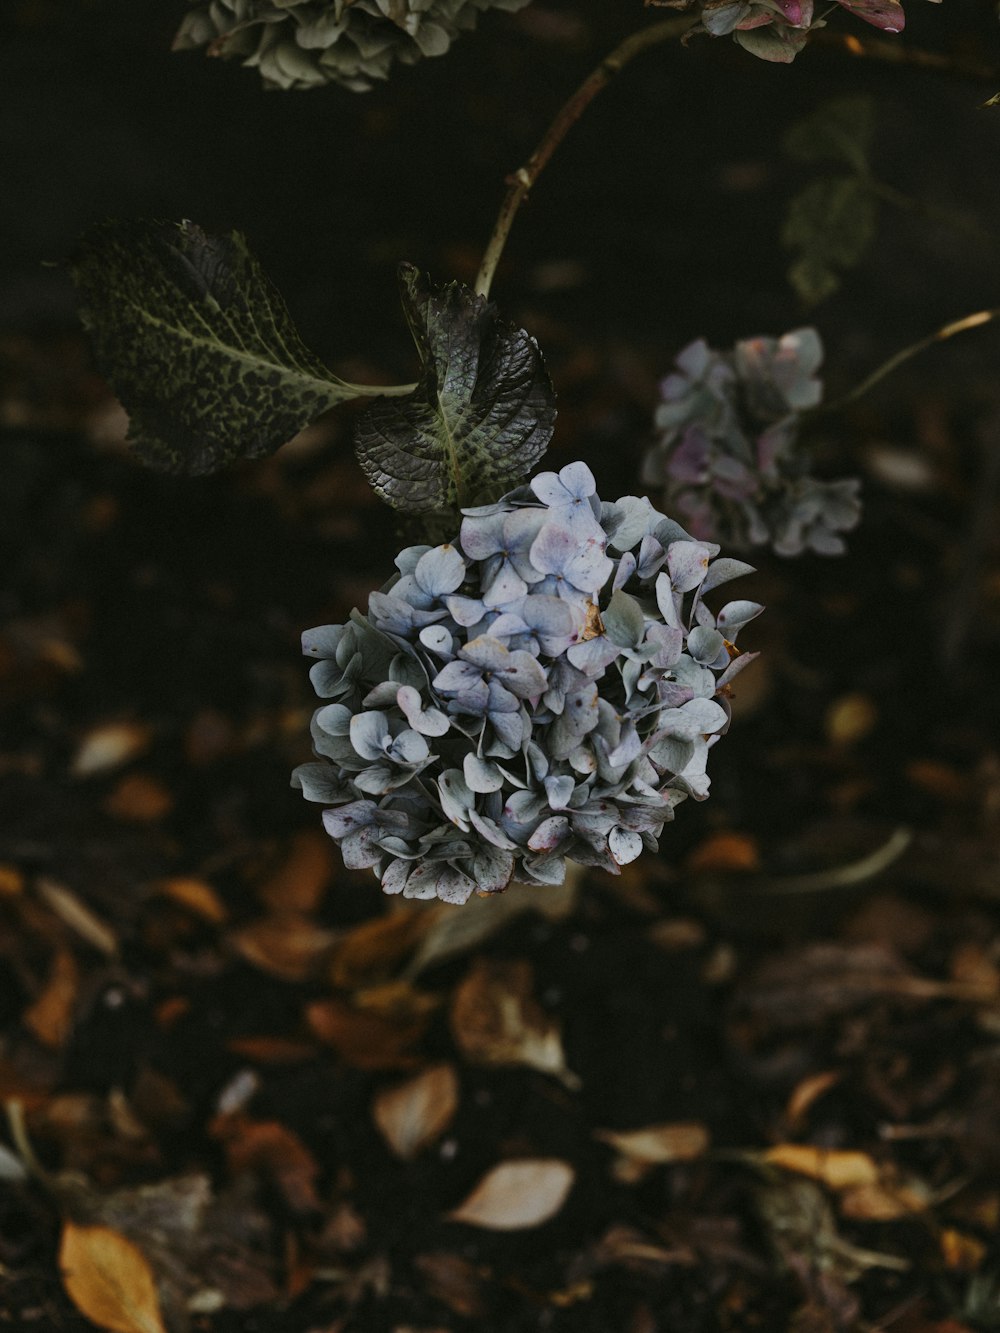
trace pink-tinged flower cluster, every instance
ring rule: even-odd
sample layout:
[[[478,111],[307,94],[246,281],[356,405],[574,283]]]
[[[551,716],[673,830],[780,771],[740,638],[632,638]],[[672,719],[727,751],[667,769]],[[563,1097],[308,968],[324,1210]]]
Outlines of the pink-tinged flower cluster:
[[[811,30],[824,25],[824,20],[815,16],[813,0],[658,0],[669,7],[700,14],[699,30],[715,36],[732,35],[740,45],[758,57],[772,62],[790,63],[805,45]],[[905,26],[905,15],[900,0],[836,0],[840,5],[858,18],[887,33],[900,33]]]

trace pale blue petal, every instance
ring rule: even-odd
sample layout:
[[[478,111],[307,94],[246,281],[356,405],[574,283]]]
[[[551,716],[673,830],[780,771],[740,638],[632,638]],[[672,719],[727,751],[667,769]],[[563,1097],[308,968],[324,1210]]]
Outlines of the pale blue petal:
[[[404,890],[408,878],[414,868],[409,863],[403,860],[396,859],[391,861],[383,874],[381,882],[383,891],[388,894],[397,894]]]
[[[560,776],[550,776],[544,780],[544,786],[550,807],[555,810],[562,810],[567,807],[575,789],[575,779],[570,775],[562,775]]]
[[[381,757],[390,739],[388,722],[385,715],[376,711],[357,714],[350,719],[350,735],[351,743],[357,754],[366,759],[373,760]]]
[[[610,852],[617,864],[621,866],[628,864],[633,861],[640,855],[643,846],[641,838],[638,833],[628,831],[620,827],[616,827],[611,830],[608,842]]]
[[[415,688],[408,686],[403,686],[398,689],[396,697],[398,705],[412,728],[420,733],[434,737],[445,735],[450,725],[447,716],[436,708],[423,709],[421,696]]]
[[[724,662],[728,661],[723,635],[716,630],[702,626],[698,626],[690,631],[688,638],[688,650],[695,661],[708,666],[714,665],[722,654]]]
[[[703,543],[684,541],[676,541],[669,546],[667,560],[671,583],[675,592],[684,593],[690,591],[699,586],[703,580],[707,571],[709,562],[709,548]]]
[[[479,517],[467,516],[462,523],[460,541],[462,548],[467,556],[474,560],[484,560],[498,553],[504,547],[503,529],[504,521],[507,516],[504,512],[498,512]]]
[[[337,776],[336,771],[330,764],[323,762],[310,762],[298,766],[291,775],[291,787],[300,788],[305,799],[315,802],[330,803],[343,800],[345,795],[350,795],[349,789]]]
[[[565,839],[569,833],[569,820],[563,815],[553,815],[542,821],[537,827],[529,838],[527,845],[531,850],[541,853],[552,853]]]
[[[466,831],[469,827],[468,814],[475,801],[474,795],[465,781],[462,773],[455,768],[444,771],[437,780],[437,788],[442,809],[446,817],[454,824]]]
[[[481,793],[487,793],[499,790],[503,785],[503,775],[498,767],[494,764],[483,760],[470,752],[465,755],[463,763],[463,770],[466,783],[472,792]]]

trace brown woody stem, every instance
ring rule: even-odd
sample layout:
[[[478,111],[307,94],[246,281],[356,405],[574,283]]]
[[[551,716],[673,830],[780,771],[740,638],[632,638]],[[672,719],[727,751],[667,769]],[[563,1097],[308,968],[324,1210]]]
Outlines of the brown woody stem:
[[[476,292],[484,297],[488,295],[514,219],[521,205],[562,140],[590,103],[634,57],[656,44],[682,36],[696,22],[691,17],[665,19],[631,35],[605,57],[561,108],[533,153],[522,166],[507,177],[508,189],[482,260],[476,282]]]

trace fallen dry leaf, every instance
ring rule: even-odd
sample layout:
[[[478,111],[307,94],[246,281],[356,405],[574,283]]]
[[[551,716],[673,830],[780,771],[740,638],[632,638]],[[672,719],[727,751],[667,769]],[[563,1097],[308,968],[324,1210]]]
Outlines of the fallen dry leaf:
[[[843,1217],[859,1221],[892,1221],[914,1216],[927,1210],[932,1201],[928,1192],[914,1186],[888,1180],[877,1184],[863,1184],[843,1190],[839,1199],[839,1211]]]
[[[980,1267],[988,1252],[985,1244],[976,1237],[949,1227],[942,1230],[939,1241],[942,1258],[947,1270],[965,1273],[974,1272]]]
[[[71,1031],[80,982],[79,970],[71,950],[58,946],[53,956],[48,976],[42,991],[22,1016],[23,1023],[43,1045],[56,1049],[63,1045]]]
[[[336,945],[330,962],[330,981],[335,988],[350,991],[386,980],[400,967],[435,921],[434,910],[423,906],[404,904],[375,919],[365,921],[354,927]]]
[[[317,908],[333,876],[335,865],[332,840],[317,830],[304,830],[293,835],[287,858],[258,890],[258,897],[274,912],[309,913]]]
[[[212,1136],[223,1143],[230,1172],[235,1176],[247,1171],[261,1173],[271,1180],[294,1213],[306,1213],[321,1208],[315,1185],[320,1167],[311,1152],[293,1131],[277,1121],[257,1121],[239,1112],[217,1116],[209,1128]]]
[[[294,914],[263,917],[226,937],[243,959],[263,971],[287,981],[303,981],[314,975],[324,960],[337,937],[335,932],[321,927],[311,918]]]
[[[124,822],[143,823],[152,823],[164,818],[173,808],[174,798],[164,785],[153,776],[142,773],[131,773],[121,779],[102,806],[109,815]]]
[[[686,859],[686,868],[693,874],[745,872],[760,870],[760,856],[756,841],[752,836],[733,831],[720,830],[711,834],[696,847]]]
[[[0,863],[0,899],[18,896],[23,892],[25,885],[25,879],[22,871],[14,866]]]
[[[814,1103],[840,1082],[843,1076],[841,1071],[827,1070],[806,1076],[795,1087],[789,1097],[785,1110],[785,1118],[793,1129],[803,1124]]]
[[[199,879],[187,877],[176,877],[160,881],[155,887],[155,894],[169,899],[184,909],[212,924],[220,924],[226,920],[228,914],[225,906],[211,885]]]
[[[389,1069],[412,1068],[418,1061],[412,1050],[422,1036],[427,1022],[426,1016],[416,1016],[405,1022],[391,1020],[378,1013],[358,1009],[339,997],[309,1003],[305,1011],[306,1020],[311,1030],[318,1039],[334,1048],[348,1064],[361,1069]]]
[[[320,1200],[316,1193],[316,1178],[319,1174],[319,1166],[304,1142],[286,1126],[275,1120],[253,1120],[240,1112],[216,1117],[211,1126],[212,1137],[223,1143],[230,1173],[235,1177],[244,1172],[259,1173],[271,1180],[293,1213],[307,1213],[320,1208]]]
[[[433,1299],[444,1303],[458,1316],[468,1319],[482,1319],[485,1313],[481,1295],[484,1275],[470,1262],[458,1255],[442,1252],[415,1256],[414,1266],[424,1277],[427,1294]]]
[[[376,1096],[373,1106],[373,1115],[377,1126],[395,1153],[405,1160],[412,1158],[424,1147],[440,1135],[452,1120],[458,1105],[458,1079],[452,1065],[442,1064],[430,1068],[404,1083],[382,1091]]]
[[[142,1251],[122,1234],[106,1226],[81,1226],[66,1221],[63,1228],[59,1254],[59,1264],[67,1294],[81,1312],[100,1327],[115,1333],[166,1333],[152,1270]]]
[[[479,1182],[463,1203],[447,1215],[448,1220],[486,1229],[504,1231],[521,1230],[539,1226],[553,1218],[561,1209],[573,1184],[575,1176],[574,1168],[565,1161],[550,1158],[510,1160],[494,1167]]]
[[[594,1137],[614,1148],[619,1154],[619,1161],[616,1165],[616,1177],[627,1183],[633,1183],[643,1177],[653,1166],[694,1160],[708,1151],[710,1136],[705,1126],[696,1122],[678,1122],[654,1125],[631,1131],[595,1130]]]
[[[854,1187],[878,1185],[880,1177],[879,1168],[871,1158],[864,1152],[829,1150],[811,1145],[781,1144],[766,1150],[761,1156],[765,1162],[809,1177],[837,1191]]]
[[[100,725],[87,733],[83,738],[73,759],[70,771],[74,777],[84,778],[107,772],[128,762],[144,751],[150,743],[151,733],[148,727],[128,722],[114,722]]]
[[[49,909],[55,913],[71,930],[87,943],[108,957],[116,957],[118,952],[118,942],[114,933],[74,892],[64,885],[46,877],[39,877],[35,884],[36,892]]]
[[[450,1016],[452,1031],[459,1049],[470,1061],[490,1065],[524,1065],[555,1077],[573,1090],[579,1087],[579,1079],[567,1067],[558,1023],[543,1011],[532,995],[533,976],[530,964],[523,960],[499,961],[481,959],[476,961],[454,993]]]
[[[868,696],[855,692],[841,697],[833,702],[827,710],[825,721],[826,734],[831,743],[837,746],[849,747],[864,739],[878,723],[878,712],[874,703]]]

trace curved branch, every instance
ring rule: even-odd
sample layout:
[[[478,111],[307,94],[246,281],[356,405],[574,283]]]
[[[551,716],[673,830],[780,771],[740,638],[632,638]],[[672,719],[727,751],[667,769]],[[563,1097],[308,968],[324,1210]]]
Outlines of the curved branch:
[[[680,37],[694,25],[696,18],[684,17],[664,20],[632,34],[604,58],[561,108],[536,148],[524,164],[507,177],[508,190],[504,199],[478,273],[475,290],[480,296],[488,296],[494,275],[515,217],[521,205],[562,140],[590,103],[634,57],[658,43]]]

